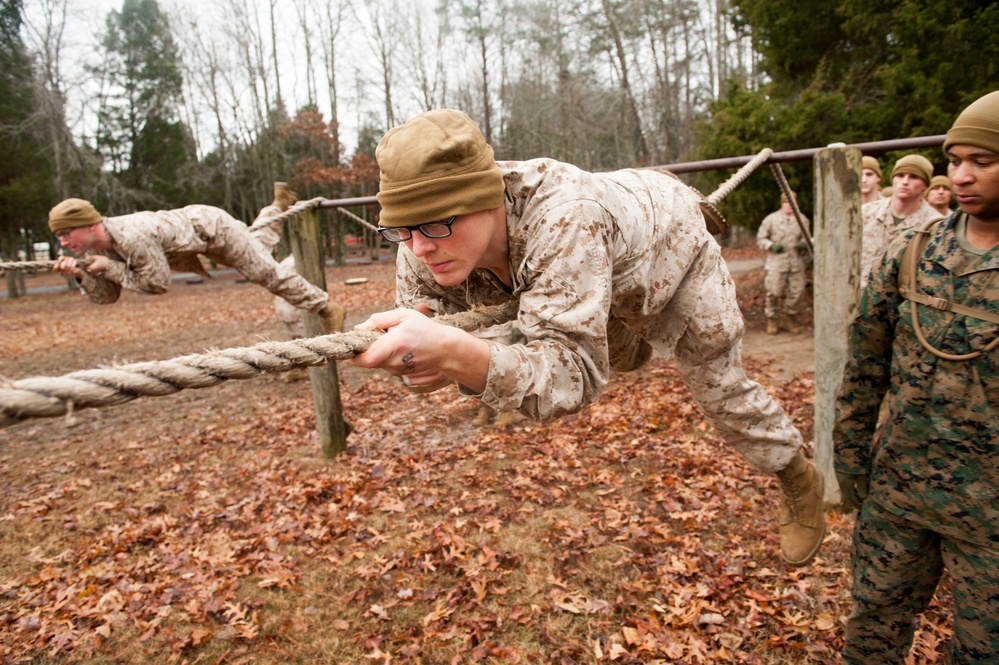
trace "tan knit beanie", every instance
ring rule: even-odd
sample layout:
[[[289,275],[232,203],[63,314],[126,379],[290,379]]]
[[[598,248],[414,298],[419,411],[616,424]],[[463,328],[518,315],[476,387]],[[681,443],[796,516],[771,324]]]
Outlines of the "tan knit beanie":
[[[986,149],[999,155],[999,91],[994,91],[978,99],[959,114],[952,127],[947,133],[943,148],[945,152],[953,145],[960,144],[973,146]]]
[[[93,225],[102,222],[102,216],[89,201],[77,198],[69,198],[59,203],[50,210],[48,222],[50,229],[54,232],[62,230]]]
[[[910,154],[899,159],[895,164],[891,173],[892,178],[898,174],[909,174],[919,178],[928,185],[932,177],[934,168],[931,162],[926,158],[921,155],[915,154]]]
[[[950,191],[952,188],[951,182],[948,176],[942,175],[937,175],[932,177],[932,178],[927,189],[927,192],[937,187],[942,186],[946,187]]]
[[[869,169],[877,173],[879,179],[883,178],[883,173],[879,161],[874,156],[862,156],[862,169]]]
[[[501,171],[494,158],[494,154],[477,125],[462,111],[445,109],[426,112],[387,132],[376,147],[376,158],[380,171],[380,189],[376,197],[382,208],[379,223],[385,227],[410,226],[496,208],[503,204],[505,187]]]

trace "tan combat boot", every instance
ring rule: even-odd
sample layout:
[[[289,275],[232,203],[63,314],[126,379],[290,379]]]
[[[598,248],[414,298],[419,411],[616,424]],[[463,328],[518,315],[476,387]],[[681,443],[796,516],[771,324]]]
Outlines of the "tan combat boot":
[[[316,314],[323,318],[326,331],[329,333],[342,332],[344,328],[344,324],[346,312],[344,308],[338,304],[328,301],[324,308]]]
[[[289,185],[284,182],[274,182],[274,200],[271,204],[277,207],[283,212],[299,200],[297,193],[290,189]]]
[[[768,316],[766,327],[766,333],[770,335],[776,335],[778,332],[778,324],[776,319]]]
[[[473,426],[478,427],[482,427],[488,425],[494,414],[492,408],[484,404],[481,404],[476,417],[472,422]]]
[[[796,324],[788,314],[782,314],[779,321],[779,328],[784,330],[792,334],[797,334],[801,332],[801,327]]]
[[[804,566],[811,562],[823,541],[825,531],[824,508],[823,502],[824,488],[822,473],[815,464],[807,460],[799,450],[788,466],[776,474],[780,484],[780,504],[781,510],[780,533],[780,545],[782,556],[787,563],[796,566]]]
[[[505,428],[508,426],[513,424],[516,420],[517,414],[515,410],[504,410],[499,413],[494,422],[494,427],[499,428]]]

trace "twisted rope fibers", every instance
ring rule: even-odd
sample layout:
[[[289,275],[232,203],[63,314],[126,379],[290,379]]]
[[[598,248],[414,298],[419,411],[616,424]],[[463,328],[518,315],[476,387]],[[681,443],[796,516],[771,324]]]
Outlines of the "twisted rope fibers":
[[[249,347],[224,349],[162,361],[151,361],[78,371],[58,377],[33,377],[0,384],[0,429],[31,418],[64,416],[80,409],[113,406],[145,396],[164,396],[189,388],[207,388],[231,379],[250,379],[265,373],[282,372],[295,368],[306,368],[351,358],[366,350],[384,333],[380,331],[351,331],[288,341],[268,341]],[[519,303],[512,301],[507,304],[436,317],[435,321],[467,331],[473,331],[510,320],[517,316]]]

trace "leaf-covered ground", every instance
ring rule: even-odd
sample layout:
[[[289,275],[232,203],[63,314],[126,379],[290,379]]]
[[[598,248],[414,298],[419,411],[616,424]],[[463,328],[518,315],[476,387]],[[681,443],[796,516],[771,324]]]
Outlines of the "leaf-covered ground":
[[[602,399],[582,412],[544,427],[523,419],[505,430],[471,427],[478,405],[450,390],[414,397],[393,379],[340,364],[345,412],[355,425],[346,454],[325,461],[318,450],[308,383],[286,383],[277,375],[74,414],[71,419],[35,420],[0,431],[0,656],[8,663],[690,663],[837,663],[848,599],[851,517],[831,511],[821,557],[805,569],[788,568],[777,555],[777,483],[746,465],[706,424],[669,363],[657,360],[639,371],[616,376]],[[58,374],[108,363],[159,359],[284,337],[265,291],[227,276],[196,286],[179,281],[162,297],[124,296],[120,304],[98,307],[67,291],[0,302],[0,374],[9,379]],[[328,289],[350,311],[349,325],[391,305],[392,267],[389,262],[327,269]],[[811,368],[784,379],[747,349],[747,369],[772,390],[810,440],[813,386]],[[924,619],[910,663],[937,663],[949,618],[936,604]],[[748,323],[756,326],[762,279],[755,273],[737,276]],[[369,282],[346,287],[344,279],[361,276]]]

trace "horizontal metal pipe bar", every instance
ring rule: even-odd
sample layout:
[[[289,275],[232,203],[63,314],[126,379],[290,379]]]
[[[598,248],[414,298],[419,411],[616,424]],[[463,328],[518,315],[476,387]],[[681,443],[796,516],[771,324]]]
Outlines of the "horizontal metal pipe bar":
[[[859,148],[864,154],[878,154],[895,150],[910,150],[942,146],[946,134],[920,137],[848,144],[844,147]],[[657,166],[642,167],[648,169],[665,169],[677,174],[724,169],[739,168],[753,160],[756,155],[737,157],[723,158]],[[813,157],[816,153],[830,146],[803,149],[773,153],[764,163],[768,164],[807,160]],[[318,204],[318,208],[334,208],[377,204],[377,197],[371,196],[345,199],[325,200]]]
[[[317,208],[328,208],[351,207],[377,204],[377,199],[374,195],[367,197],[359,197],[343,199],[337,199],[333,200],[327,199],[318,204]]]
[[[941,146],[945,139],[945,135],[930,136],[850,144],[844,146],[857,148],[866,154],[877,154],[894,150],[908,150]],[[647,167],[653,169],[665,169],[677,174],[722,169],[739,168],[753,159],[755,155],[741,157],[723,158],[667,165]],[[818,152],[829,146],[815,148],[803,149],[773,153],[764,163],[777,163],[808,160]]]

